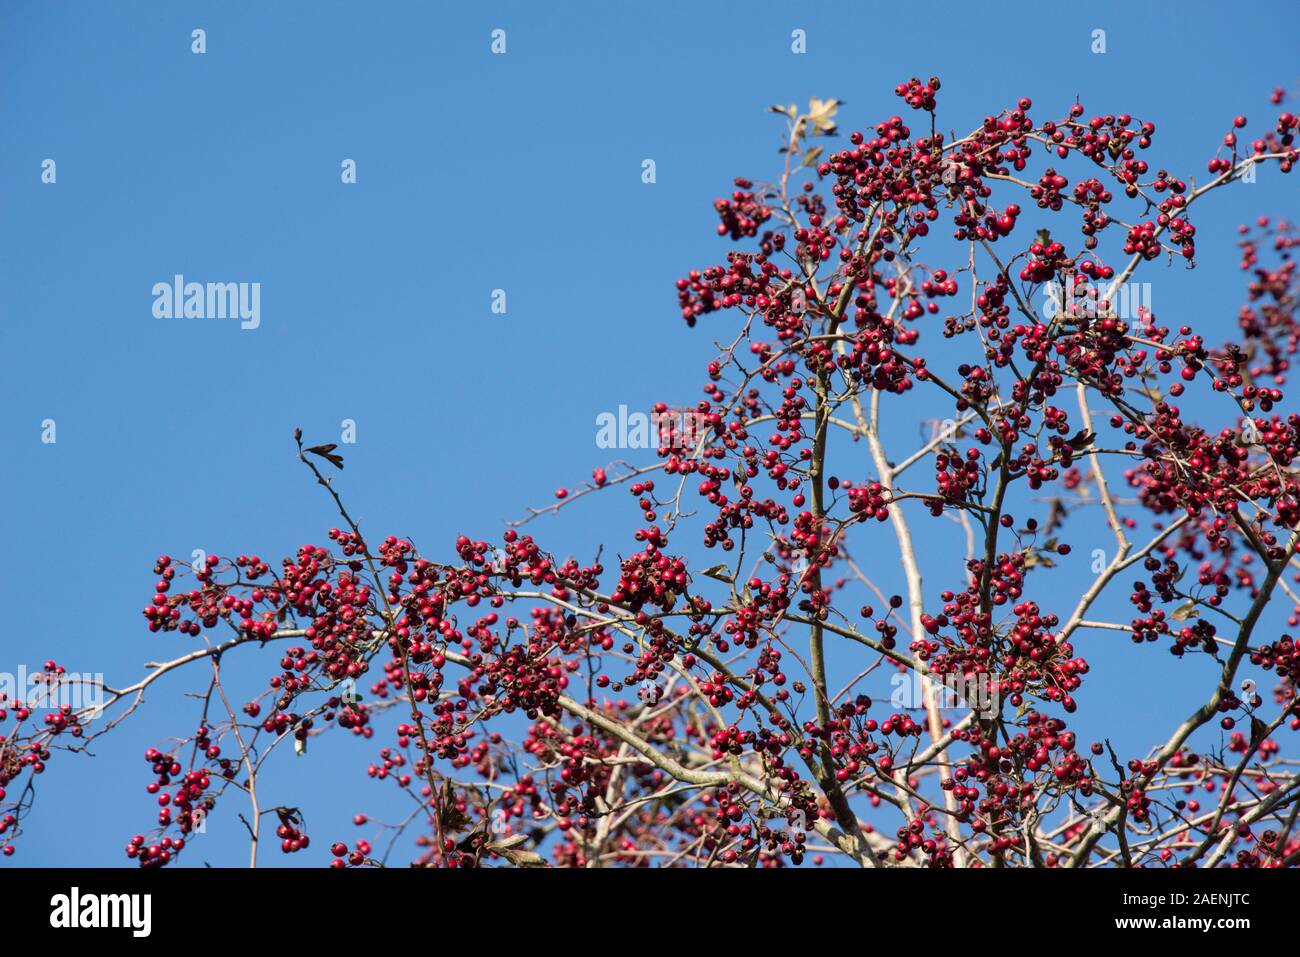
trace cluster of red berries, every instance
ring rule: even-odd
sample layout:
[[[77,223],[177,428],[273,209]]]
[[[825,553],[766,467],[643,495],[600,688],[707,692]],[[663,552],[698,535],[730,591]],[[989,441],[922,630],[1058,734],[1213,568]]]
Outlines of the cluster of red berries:
[[[773,211],[758,199],[752,191],[753,184],[748,180],[737,178],[734,183],[738,188],[729,199],[717,199],[714,204],[721,220],[717,229],[719,235],[726,235],[735,241],[745,237],[755,237],[761,225],[771,217]]]
[[[286,854],[295,853],[308,848],[310,843],[309,836],[294,823],[284,822],[276,829],[276,835],[281,841],[281,851]]]
[[[329,865],[334,868],[344,868],[348,866],[359,867],[366,863],[372,850],[371,844],[363,839],[358,839],[350,852],[345,842],[334,842],[330,848],[332,859]]]
[[[1029,246],[1029,258],[1018,274],[1023,281],[1035,283],[1043,283],[1055,278],[1060,270],[1068,265],[1064,244],[1056,241],[1046,242],[1035,242]]]
[[[914,77],[895,87],[895,94],[905,100],[909,106],[915,109],[933,112],[936,106],[935,95],[942,86],[939,77],[932,77],[925,83]]]

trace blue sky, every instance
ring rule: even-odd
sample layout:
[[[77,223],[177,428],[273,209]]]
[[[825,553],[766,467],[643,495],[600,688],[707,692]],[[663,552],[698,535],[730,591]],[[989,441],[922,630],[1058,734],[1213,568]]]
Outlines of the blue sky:
[[[962,131],[1027,95],[1042,114],[1060,115],[1078,95],[1091,112],[1128,112],[1159,125],[1151,160],[1197,178],[1236,112],[1264,119],[1273,86],[1296,87],[1297,6],[1272,0],[1246,5],[1004,4],[986,11],[777,4],[499,4],[5,3],[0,14],[0,439],[4,446],[1,671],[49,659],[127,684],[147,661],[175,657],[191,639],[148,634],[139,612],[150,596],[156,554],[257,553],[270,562],[323,535],[337,519],[292,454],[293,427],[315,441],[337,441],[343,418],[357,423],[340,488],[372,537],[394,531],[444,555],[458,533],[484,538],[612,457],[593,444],[600,412],[696,399],[715,340],[734,336],[734,318],[708,317],[692,331],[678,317],[673,280],[726,255],[711,205],[736,176],[775,177],[781,124],[767,105],[838,96],[845,132],[900,111],[892,87],[911,76],[941,75],[940,125]],[[95,760],[58,755],[49,767],[15,864],[127,864],[121,846],[154,817],[143,750],[194,729],[198,714],[180,695],[199,679],[182,675],[158,682],[143,711],[98,746]],[[1295,185],[1269,170],[1255,184],[1205,200],[1196,213],[1200,268],[1158,273],[1156,312],[1173,325],[1181,309],[1214,342],[1229,333],[1242,290],[1233,227],[1263,211],[1297,212]],[[1084,688],[1108,728],[1148,720],[1172,727],[1198,696],[1209,666],[1173,662],[1163,650],[1095,634],[1084,654],[1114,665]],[[363,775],[378,746],[325,735],[308,760],[279,762],[268,784],[288,801],[306,791],[315,858],[284,863],[322,863],[329,839],[359,836],[347,822],[356,810],[397,811],[390,795]],[[192,280],[261,282],[261,325],[154,319],[150,288],[179,272]],[[627,512],[595,497],[535,526],[554,550],[587,558],[603,538],[626,546]],[[237,823],[216,821],[225,836],[186,853],[184,865],[241,863]],[[943,531],[930,539],[933,581],[957,582]],[[914,437],[924,402],[902,409],[898,438]],[[274,667],[265,657],[248,671],[250,692]],[[507,54],[490,53],[492,29],[506,30]],[[1057,583],[1065,591],[1083,578],[1068,562]],[[356,160],[357,184],[340,183],[342,160]],[[807,30],[807,54],[790,52],[794,28]],[[1149,682],[1155,666],[1171,672],[1159,696]],[[1089,51],[1095,28],[1107,31],[1107,53]],[[41,162],[57,161],[57,183],[41,183]],[[191,53],[193,29],[206,30],[207,53]],[[57,443],[40,442],[44,419],[57,422]],[[507,314],[489,309],[496,288],[507,291]],[[643,159],[655,159],[657,183],[641,182]]]

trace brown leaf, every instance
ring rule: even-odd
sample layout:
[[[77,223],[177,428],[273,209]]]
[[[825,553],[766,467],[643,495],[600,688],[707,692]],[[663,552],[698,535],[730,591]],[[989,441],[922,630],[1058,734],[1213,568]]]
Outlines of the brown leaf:
[[[337,448],[337,444],[331,443],[324,445],[309,447],[305,451],[316,455],[325,459],[338,469],[342,470],[344,466],[342,456],[335,453],[333,450]]]
[[[720,563],[703,570],[701,574],[722,582],[733,584],[735,580],[730,568],[724,563]]]
[[[1051,503],[1048,517],[1043,529],[1044,533],[1049,534],[1061,525],[1068,514],[1068,510],[1060,498],[1054,498]],[[1055,539],[1049,539],[1046,547],[1055,547]]]
[[[547,862],[539,855],[533,851],[520,848],[518,845],[528,840],[527,836],[520,834],[487,844],[484,849],[492,851],[504,857],[516,866],[525,868],[548,867]]]
[[[821,100],[815,97],[810,99],[810,104],[807,119],[815,135],[834,135],[837,129],[833,120],[840,102],[834,99]]]
[[[1250,746],[1253,748],[1257,747],[1268,735],[1268,725],[1256,716],[1251,715],[1251,731]]]

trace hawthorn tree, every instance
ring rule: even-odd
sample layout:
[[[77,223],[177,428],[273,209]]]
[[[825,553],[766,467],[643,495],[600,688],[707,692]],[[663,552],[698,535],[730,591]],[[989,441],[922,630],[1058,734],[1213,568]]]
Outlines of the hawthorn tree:
[[[102,686],[102,707],[0,710],[0,828],[9,854],[54,752],[82,751],[137,710],[153,681],[182,667],[197,672],[196,730],[176,729],[175,745],[147,751],[150,825],[125,841],[125,856],[149,868],[183,859],[216,806],[237,803],[254,864],[266,844],[340,867],[382,864],[404,834],[425,866],[776,866],[837,857],[865,867],[1291,866],[1300,861],[1300,781],[1280,742],[1300,727],[1300,645],[1281,629],[1297,625],[1300,416],[1280,412],[1291,357],[1299,344],[1293,228],[1264,218],[1240,233],[1246,291],[1233,338],[1219,343],[1124,296],[1141,273],[1159,269],[1162,283],[1196,281],[1193,205],[1267,167],[1287,173],[1295,166],[1297,117],[1284,111],[1250,140],[1237,116],[1200,181],[1147,164],[1155,124],[1072,105],[1057,119],[1032,118],[1029,98],[988,116],[965,136],[939,132],[936,77],[895,88],[909,110],[836,143],[836,100],[785,108],[784,167],[770,184],[741,179],[716,205],[719,235],[741,248],[676,282],[681,317],[722,335],[698,404],[657,406],[657,459],[594,469],[591,481],[509,527],[495,543],[461,535],[450,550],[424,554],[407,538],[363,535],[336,488],[337,452],[298,441],[298,455],[342,516],[325,545],[305,545],[275,566],[253,554],[189,564],[159,557],[147,627],[191,640],[193,648],[125,687]],[[356,735],[371,777],[410,797],[406,820],[385,826],[384,848],[332,834],[328,856],[311,842],[298,807],[268,806],[258,786],[269,756],[327,732]],[[1154,679],[1208,657],[1213,677],[1191,714],[1156,713],[1147,751],[1126,754],[1072,731],[1076,708],[1092,703],[1105,724],[1106,676],[1089,668],[1086,647],[1129,639],[1133,657]],[[589,563],[555,559],[529,523],[594,495],[625,496],[640,527]],[[915,422],[915,396],[925,390],[949,409],[911,449],[887,449],[882,421]],[[1082,589],[1061,587],[1070,537],[1104,532]],[[252,701],[231,700],[222,677],[233,668],[270,670],[267,691]],[[860,691],[873,671],[913,680],[918,696],[902,705]],[[930,522],[959,533],[967,554],[924,547]],[[1112,591],[1133,606],[1128,621],[1096,617]],[[874,580],[881,566],[901,569],[904,594],[891,595]],[[853,665],[836,681],[827,664],[830,652]],[[44,678],[54,686],[69,676],[50,661]]]

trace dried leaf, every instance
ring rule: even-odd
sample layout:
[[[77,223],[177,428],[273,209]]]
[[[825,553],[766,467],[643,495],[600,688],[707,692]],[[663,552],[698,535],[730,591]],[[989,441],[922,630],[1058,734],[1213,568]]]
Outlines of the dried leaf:
[[[1060,498],[1053,498],[1048,517],[1043,529],[1044,533],[1049,534],[1061,525],[1068,514],[1068,510]],[[1049,548],[1056,548],[1056,538],[1050,538],[1044,545]]]
[[[734,577],[727,564],[717,564],[701,572],[703,575],[728,584],[734,584]]]
[[[1035,549],[1026,549],[1023,553],[1024,567],[1027,569],[1039,566],[1047,568],[1051,568],[1055,567],[1055,561],[1046,554]]]
[[[303,821],[300,809],[296,807],[292,807],[281,806],[273,809],[278,818],[283,825],[294,827],[300,827]]]
[[[1251,735],[1250,744],[1252,748],[1256,747],[1268,736],[1268,725],[1256,716],[1251,715]]]
[[[305,451],[316,455],[325,459],[338,469],[343,470],[343,457],[333,452],[337,445],[333,443],[324,445],[309,447]]]
[[[835,99],[821,100],[815,97],[810,99],[810,104],[807,119],[815,135],[834,135],[836,131],[836,126],[833,119],[838,109],[839,101]]]
[[[517,848],[517,845],[528,838],[524,835],[516,835],[502,841],[490,843],[486,846],[488,850],[494,851],[504,857],[516,866],[533,868],[538,867],[548,867],[547,862],[539,855],[533,851]]]

